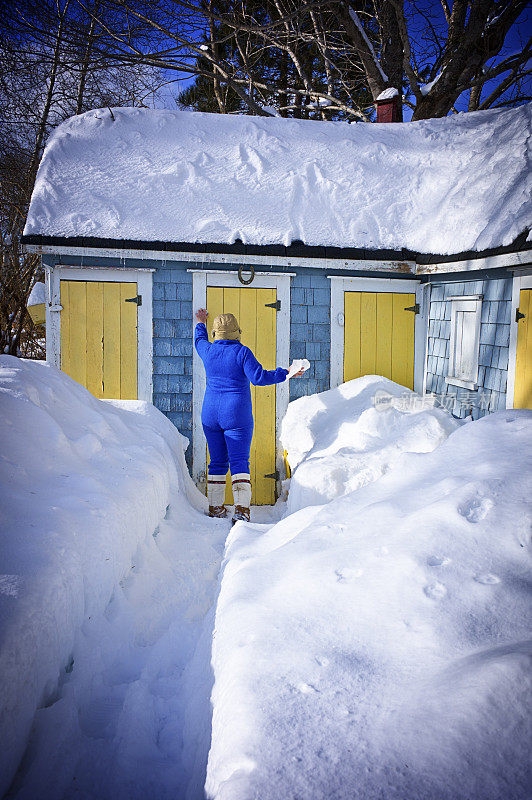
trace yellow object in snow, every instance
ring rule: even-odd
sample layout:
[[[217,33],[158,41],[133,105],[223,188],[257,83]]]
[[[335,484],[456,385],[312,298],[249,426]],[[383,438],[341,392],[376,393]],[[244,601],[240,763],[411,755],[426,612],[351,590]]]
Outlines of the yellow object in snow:
[[[283,450],[283,457],[285,469],[285,478],[288,478],[287,479],[291,478],[291,468],[288,459],[288,455],[287,450]]]
[[[29,313],[34,325],[41,325],[45,324],[45,303],[40,303],[26,306]]]

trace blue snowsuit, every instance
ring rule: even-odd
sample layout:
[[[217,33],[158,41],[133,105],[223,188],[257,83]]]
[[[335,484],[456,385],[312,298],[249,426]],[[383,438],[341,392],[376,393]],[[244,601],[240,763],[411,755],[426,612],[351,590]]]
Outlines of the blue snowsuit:
[[[280,367],[273,371],[264,370],[248,347],[244,346],[237,340],[216,340],[210,344],[205,324],[197,323],[195,330],[195,347],[204,364],[207,378],[207,385],[202,408],[202,423],[209,449],[210,459],[208,473],[214,475],[226,475],[229,465],[232,475],[250,472],[249,463],[250,449],[253,432],[253,423],[250,382],[260,387],[283,382],[289,371]]]

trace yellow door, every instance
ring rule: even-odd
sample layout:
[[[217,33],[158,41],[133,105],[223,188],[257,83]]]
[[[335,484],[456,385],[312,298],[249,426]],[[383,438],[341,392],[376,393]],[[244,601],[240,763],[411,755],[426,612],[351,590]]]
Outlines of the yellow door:
[[[532,289],[520,290],[519,307],[518,311],[525,316],[519,318],[518,323],[514,399],[514,408],[523,408],[532,409],[532,293]]]
[[[368,374],[382,375],[408,388],[413,389],[414,370],[414,339],[415,315],[412,310],[405,310],[415,305],[415,293],[363,292],[344,292],[344,382]]]
[[[61,369],[76,381],[83,384],[96,398],[137,399],[137,304],[126,300],[137,296],[137,284],[108,282],[61,280],[60,285],[61,311]]]
[[[207,326],[211,342],[212,320],[221,313],[233,313],[238,320],[242,331],[242,343],[250,348],[265,369],[276,369],[276,310],[265,305],[276,302],[276,289],[235,288],[207,287],[207,308],[209,315]],[[276,412],[275,393],[275,386],[259,387],[251,386],[252,407],[255,424],[250,456],[250,470],[252,485],[252,504],[257,505],[268,505],[275,503],[275,479],[267,476],[275,473],[275,416]],[[227,476],[226,503],[232,504],[231,481]]]

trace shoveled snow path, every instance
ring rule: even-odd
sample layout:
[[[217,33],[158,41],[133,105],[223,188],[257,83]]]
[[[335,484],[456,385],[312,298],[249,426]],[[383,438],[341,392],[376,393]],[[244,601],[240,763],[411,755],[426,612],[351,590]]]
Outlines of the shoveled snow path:
[[[211,721],[210,695],[212,690],[211,647],[219,572],[224,543],[230,526],[227,521],[207,520],[204,515],[191,507],[179,496],[160,525],[139,547],[129,573],[113,596],[101,619],[87,619],[74,649],[72,670],[62,676],[61,686],[36,715],[30,743],[8,797],[20,800],[82,798],[86,800],[166,798],[190,800],[202,797],[210,741]]]

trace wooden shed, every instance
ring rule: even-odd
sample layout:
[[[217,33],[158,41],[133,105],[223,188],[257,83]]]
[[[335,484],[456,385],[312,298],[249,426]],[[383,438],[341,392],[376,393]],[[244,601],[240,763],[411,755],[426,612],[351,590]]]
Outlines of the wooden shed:
[[[288,364],[292,358],[308,357],[312,367],[301,380],[254,392],[256,428],[251,458],[256,503],[273,503],[284,469],[278,429],[290,398],[322,391],[363,374],[380,374],[420,393],[433,393],[456,414],[478,416],[503,407],[532,407],[532,275],[530,177],[528,158],[532,105],[508,111],[490,111],[416,123],[353,124],[127,109],[93,111],[67,121],[53,135],[42,158],[23,240],[28,251],[41,254],[46,274],[47,358],[98,396],[151,400],[193,443],[187,456],[197,484],[205,481],[206,447],[199,415],[205,382],[203,367],[192,349],[193,309],[205,305],[211,316],[230,310],[241,322],[244,340],[267,368]]]

